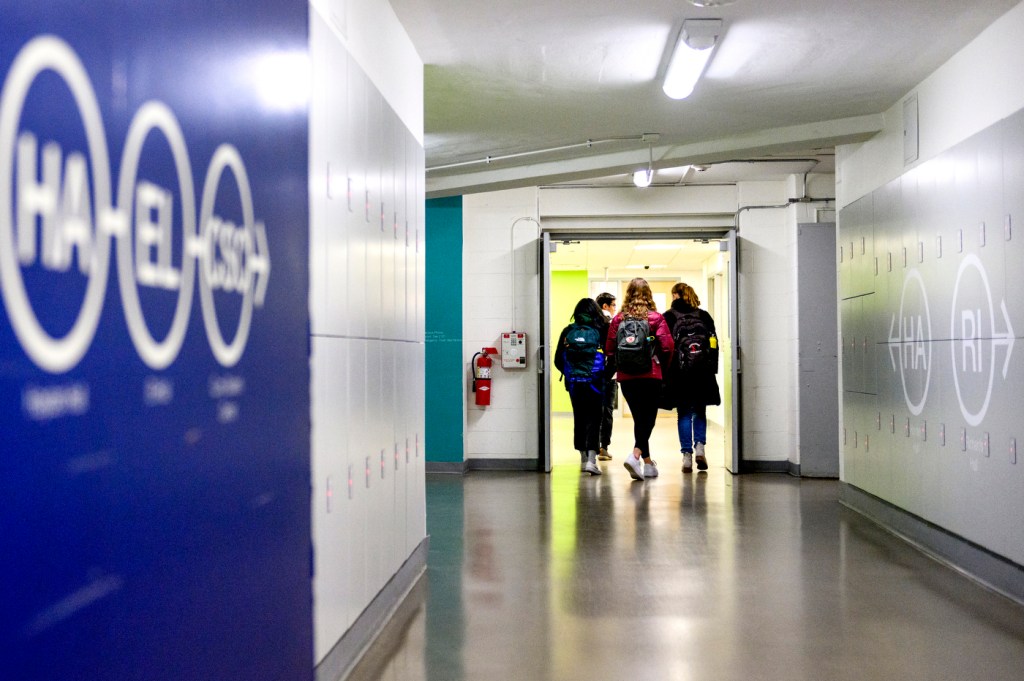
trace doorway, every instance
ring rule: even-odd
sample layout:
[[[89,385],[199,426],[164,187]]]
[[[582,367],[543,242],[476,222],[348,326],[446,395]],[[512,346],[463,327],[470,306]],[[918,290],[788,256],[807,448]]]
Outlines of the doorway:
[[[723,398],[722,405],[708,407],[708,457],[710,467],[735,472],[739,471],[738,422],[738,373],[733,358],[737,347],[735,322],[736,288],[734,265],[735,235],[731,227],[654,230],[647,229],[596,233],[592,230],[542,229],[540,249],[541,288],[541,336],[545,345],[544,377],[541,383],[539,406],[541,435],[539,469],[549,472],[555,465],[579,465],[578,453],[572,448],[572,414],[567,394],[552,363],[554,345],[580,297],[595,297],[602,292],[612,293],[620,303],[629,280],[643,276],[651,286],[658,312],[665,312],[671,303],[670,288],[679,281],[686,281],[697,291],[702,307],[714,317],[721,350],[718,379]],[[680,460],[676,413],[662,410],[652,437],[652,451],[664,470],[678,469]],[[609,450],[613,455],[612,465],[617,467],[632,447],[632,422],[625,401],[619,398]]]

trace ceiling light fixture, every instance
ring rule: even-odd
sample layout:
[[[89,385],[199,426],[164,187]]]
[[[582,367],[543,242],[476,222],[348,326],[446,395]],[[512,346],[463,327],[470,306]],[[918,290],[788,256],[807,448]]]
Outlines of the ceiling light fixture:
[[[687,0],[691,5],[702,8],[707,8],[727,6],[733,4],[736,0]]]
[[[673,99],[684,99],[690,95],[710,59],[722,28],[722,21],[718,19],[691,19],[684,21],[675,46],[673,54],[666,71],[663,89],[666,95]]]
[[[649,187],[653,180],[654,173],[653,164],[653,150],[651,145],[649,145],[649,160],[647,168],[645,169],[636,170],[633,174],[633,183],[638,188],[644,188]]]

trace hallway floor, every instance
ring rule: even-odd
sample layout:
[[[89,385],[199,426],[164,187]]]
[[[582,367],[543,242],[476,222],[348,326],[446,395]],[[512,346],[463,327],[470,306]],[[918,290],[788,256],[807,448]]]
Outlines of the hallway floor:
[[[633,483],[617,457],[600,477],[580,476],[577,464],[556,465],[550,475],[527,473],[473,473],[466,475],[427,475],[428,568],[405,605],[349,678],[395,680],[540,680],[809,681],[1024,679],[1024,607],[980,587],[837,503],[838,483],[767,474],[734,477],[719,467],[685,476],[666,460],[657,479]]]

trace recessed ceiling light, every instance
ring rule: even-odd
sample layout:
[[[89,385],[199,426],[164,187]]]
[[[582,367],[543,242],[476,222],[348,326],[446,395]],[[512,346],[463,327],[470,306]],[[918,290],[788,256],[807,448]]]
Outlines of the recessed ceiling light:
[[[686,0],[692,5],[698,7],[705,8],[720,7],[734,4],[735,0]]]

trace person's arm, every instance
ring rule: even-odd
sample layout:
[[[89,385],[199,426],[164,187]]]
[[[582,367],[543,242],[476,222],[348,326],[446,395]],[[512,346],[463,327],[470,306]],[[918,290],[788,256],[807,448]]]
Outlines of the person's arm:
[[[562,331],[556,344],[554,350],[554,356],[553,360],[555,366],[560,372],[564,374],[564,358],[562,350],[564,348],[566,335],[569,327],[565,327]]]
[[[653,328],[657,342],[659,360],[664,367],[669,366],[675,347],[666,319],[659,313]]]
[[[605,344],[605,350],[606,358],[613,363],[614,358],[617,330],[622,317],[616,315],[609,324]]]
[[[705,310],[700,310],[704,318],[705,324],[709,329],[712,335],[717,335],[715,323],[711,315]]]
[[[702,309],[702,313],[705,323],[711,334],[709,340],[711,347],[711,373],[717,374],[719,366],[719,341],[717,337],[717,333],[714,321],[710,314]]]
[[[608,343],[609,338],[613,337],[610,332],[610,324],[607,323],[600,325],[599,329],[601,334],[601,346],[604,350],[605,358],[605,376],[612,376],[615,371],[615,366],[614,355],[609,355],[607,351]]]

